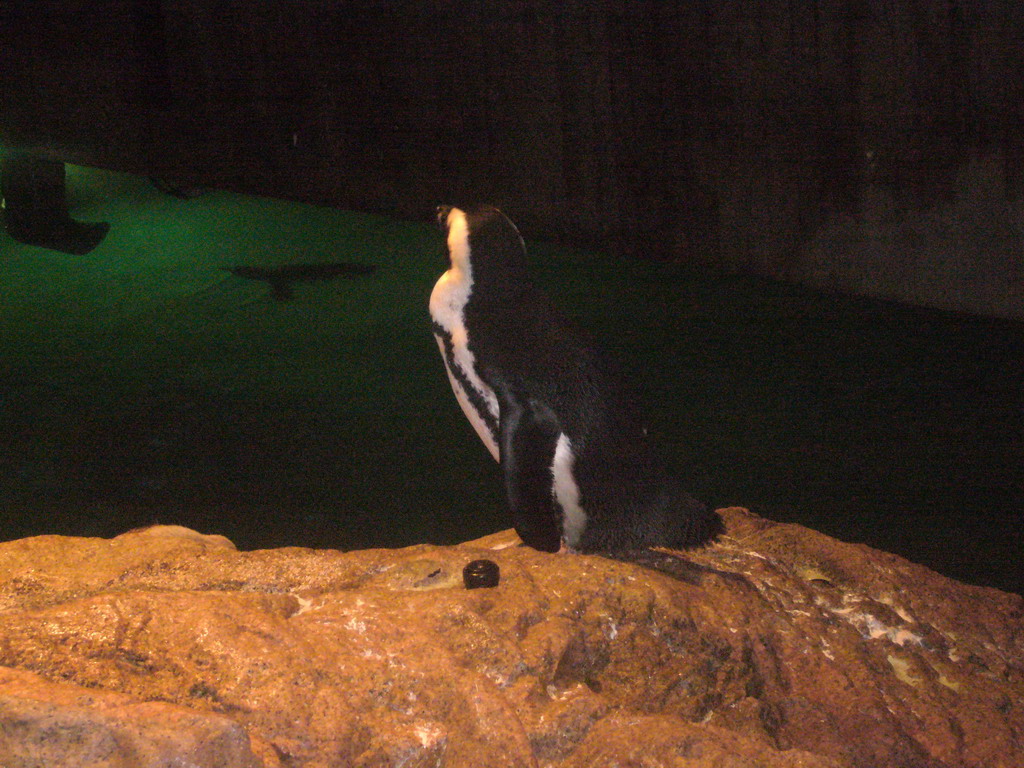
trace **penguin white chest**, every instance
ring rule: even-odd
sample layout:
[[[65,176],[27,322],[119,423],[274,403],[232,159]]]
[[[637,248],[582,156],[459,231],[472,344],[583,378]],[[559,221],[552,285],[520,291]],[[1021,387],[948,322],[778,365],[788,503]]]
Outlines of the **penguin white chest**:
[[[480,378],[476,371],[474,355],[469,347],[469,335],[465,323],[465,308],[472,291],[472,277],[467,263],[465,267],[454,266],[442,275],[435,285],[431,295],[429,305],[435,335],[452,389],[465,415],[482,441],[496,461],[500,460],[498,441],[499,406],[495,394]]]

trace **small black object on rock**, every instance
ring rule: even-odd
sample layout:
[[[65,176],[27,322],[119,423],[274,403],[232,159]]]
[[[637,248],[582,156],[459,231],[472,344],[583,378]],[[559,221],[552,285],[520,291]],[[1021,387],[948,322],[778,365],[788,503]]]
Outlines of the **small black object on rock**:
[[[464,585],[467,589],[482,588],[490,588],[498,585],[500,577],[500,568],[495,562],[485,559],[471,561],[463,570]]]

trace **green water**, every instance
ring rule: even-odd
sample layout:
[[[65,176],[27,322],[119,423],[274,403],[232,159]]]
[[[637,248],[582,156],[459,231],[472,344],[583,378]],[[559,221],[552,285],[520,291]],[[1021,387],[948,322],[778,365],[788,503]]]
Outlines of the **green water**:
[[[68,184],[75,218],[111,222],[111,232],[94,252],[77,257],[20,244],[0,235],[0,539],[45,533],[107,536],[151,522],[176,523],[227,536],[244,549],[291,545],[344,548],[456,542],[506,527],[498,469],[463,417],[451,393],[429,327],[426,299],[445,262],[440,234],[429,225],[213,191],[187,201],[163,195],[142,178],[71,167]],[[801,522],[836,536],[892,550],[962,580],[1022,591],[1017,562],[1022,551],[1024,326],[829,295],[765,281],[698,274],[679,265],[629,262],[532,244],[536,275],[566,312],[591,331],[641,384],[656,434],[687,487],[710,503],[746,505],[773,519]],[[232,276],[226,266],[352,261],[378,265],[374,275],[295,285],[293,299],[277,302],[265,284]]]

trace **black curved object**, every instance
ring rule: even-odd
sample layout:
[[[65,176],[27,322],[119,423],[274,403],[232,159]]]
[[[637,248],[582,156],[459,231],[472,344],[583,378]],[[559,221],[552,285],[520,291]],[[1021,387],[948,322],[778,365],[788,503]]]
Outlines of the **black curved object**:
[[[65,194],[66,171],[62,162],[45,159],[26,152],[14,151],[6,153],[0,166],[0,194],[4,199],[4,223],[8,234],[17,241],[74,255],[83,255],[90,252],[102,241],[111,226],[104,222],[79,222],[69,216]]]

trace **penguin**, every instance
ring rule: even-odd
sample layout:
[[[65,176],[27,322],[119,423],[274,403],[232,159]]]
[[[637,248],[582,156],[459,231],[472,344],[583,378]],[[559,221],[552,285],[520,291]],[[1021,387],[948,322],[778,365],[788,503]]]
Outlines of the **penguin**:
[[[432,327],[455,396],[478,436],[502,469],[507,500],[516,532],[526,545],[545,552],[564,551],[618,555],[660,547],[683,549],[709,542],[721,532],[721,518],[683,491],[656,458],[638,411],[618,372],[601,352],[559,313],[547,296],[533,284],[528,273],[525,244],[515,225],[497,208],[481,205],[463,209],[441,205],[437,210],[438,225],[446,232],[449,267],[435,284],[429,302]]]

